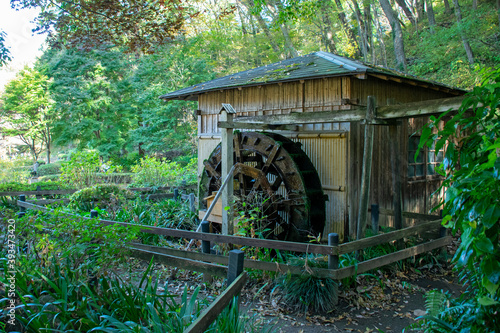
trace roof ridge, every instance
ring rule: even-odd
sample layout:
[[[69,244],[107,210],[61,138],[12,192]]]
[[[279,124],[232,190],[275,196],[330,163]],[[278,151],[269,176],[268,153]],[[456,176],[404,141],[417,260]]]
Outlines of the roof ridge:
[[[332,62],[337,65],[341,66],[349,70],[356,71],[361,71],[359,70],[365,71],[370,68],[370,67],[362,63],[343,57],[327,52],[322,51],[318,51],[313,53],[316,54],[316,55],[328,61]]]

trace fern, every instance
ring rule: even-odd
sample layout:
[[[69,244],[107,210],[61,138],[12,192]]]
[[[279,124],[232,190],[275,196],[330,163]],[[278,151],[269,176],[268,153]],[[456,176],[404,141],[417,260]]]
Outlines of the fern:
[[[438,316],[446,307],[446,305],[448,298],[447,294],[441,290],[441,291],[436,290],[432,290],[427,292],[425,296],[425,303],[427,315],[434,317]]]

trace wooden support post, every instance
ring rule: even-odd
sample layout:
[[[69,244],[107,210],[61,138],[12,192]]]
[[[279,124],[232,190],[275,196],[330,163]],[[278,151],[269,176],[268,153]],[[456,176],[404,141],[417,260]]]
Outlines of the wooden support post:
[[[379,231],[379,214],[380,216],[379,205],[377,204],[372,204],[371,207],[371,219],[372,233],[373,231],[374,235],[377,235]]]
[[[36,191],[41,191],[42,190],[40,185],[39,184],[36,188]],[[38,199],[40,199],[43,197],[40,195],[36,195],[37,200]]]
[[[328,268],[331,269],[335,270],[339,268],[339,256],[337,255],[329,255],[328,258]],[[336,233],[329,233],[328,236],[328,245],[331,246],[338,246],[339,244],[339,235]],[[338,281],[335,281],[334,300],[334,304],[337,305],[338,303]]]
[[[398,135],[397,130],[398,129],[397,125],[389,125],[389,136],[391,143],[391,152],[390,152],[392,180],[393,186],[392,185],[393,198],[394,220],[394,225],[396,230],[399,230],[403,228],[403,215],[402,210],[401,187],[401,177],[400,164],[401,164]],[[400,250],[404,247],[404,239],[397,240],[397,245]]]
[[[26,208],[21,206],[20,208],[20,212],[18,214],[19,217],[23,217],[24,216],[26,212]],[[26,196],[24,194],[20,194],[18,199],[19,201],[24,202],[26,201]]]
[[[244,252],[240,250],[230,250],[229,253],[228,274],[227,279],[227,283],[228,287],[243,271],[244,265]]]
[[[191,193],[189,196],[189,207],[191,212],[196,212],[195,201],[195,197],[194,193]]]
[[[202,253],[209,254],[211,253],[210,245],[211,247],[210,241],[205,240],[201,240],[201,247]],[[201,224],[201,232],[208,233],[210,232],[210,223],[207,221],[202,221]],[[203,276],[203,282],[206,282],[211,283],[213,279],[212,275],[208,273],[204,273]]]
[[[221,165],[222,163],[221,170],[221,178],[225,179],[234,163],[233,152],[233,128],[221,128]],[[222,205],[223,209],[222,214],[222,234],[229,235],[234,233],[233,218],[233,182],[231,178],[222,193]],[[233,115],[236,113],[233,107],[229,104],[224,104],[220,112],[220,121],[223,121],[229,124],[233,123]],[[229,207],[228,211],[225,207]]]
[[[375,98],[372,96],[368,96],[367,103],[367,107],[365,121],[364,141],[363,160],[361,182],[360,201],[358,214],[357,237],[358,240],[363,238],[364,236],[367,223],[368,205],[370,192],[371,172],[372,166],[373,144],[374,136],[374,126],[370,124],[375,116]]]
[[[178,201],[179,199],[179,192],[178,188],[174,188],[174,201]]]

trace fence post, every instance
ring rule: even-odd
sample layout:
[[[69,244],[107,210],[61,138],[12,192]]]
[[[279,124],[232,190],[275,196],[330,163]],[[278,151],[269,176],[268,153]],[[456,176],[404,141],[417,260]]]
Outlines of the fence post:
[[[40,185],[39,184],[36,188],[37,193],[38,192],[42,190]],[[37,194],[36,197],[37,199],[41,199],[42,197],[41,195]]]
[[[195,212],[196,211],[195,204],[195,197],[194,193],[191,193],[189,196],[189,204],[190,210],[191,212]]]
[[[175,188],[174,191],[174,201],[178,201],[179,197],[179,192],[178,188]]]
[[[229,257],[228,272],[227,283],[228,287],[243,271],[244,263],[244,252],[240,250],[233,250],[229,251]]]
[[[19,217],[23,217],[24,216],[26,212],[26,208],[21,206],[20,209],[19,213],[18,214]],[[19,201],[24,202],[26,201],[26,196],[24,194],[20,194],[18,199]]]
[[[202,240],[201,243],[202,253],[209,254],[211,253],[210,246],[210,241]],[[210,231],[210,223],[207,221],[202,221],[201,224],[201,232],[205,233],[209,233]],[[203,277],[203,282],[212,282],[212,275],[204,272]]]
[[[371,207],[371,220],[372,230],[375,236],[376,234],[377,236],[379,229],[379,205],[377,204],[372,204]]]
[[[330,269],[335,270],[339,268],[339,258],[338,254],[334,255],[329,255],[328,258],[328,269]],[[339,235],[336,233],[329,233],[328,236],[328,245],[337,247],[339,244]],[[338,303],[338,281],[335,281],[334,300],[334,304],[337,305]]]

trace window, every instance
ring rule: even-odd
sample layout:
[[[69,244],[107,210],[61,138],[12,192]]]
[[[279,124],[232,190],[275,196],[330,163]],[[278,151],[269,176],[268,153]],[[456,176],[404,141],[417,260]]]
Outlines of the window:
[[[436,154],[435,149],[435,144],[434,142],[430,148],[425,146],[420,152],[415,161],[415,155],[417,151],[420,140],[420,136],[412,136],[409,138],[408,153],[408,178],[417,178],[429,176],[433,176],[437,175],[436,169],[439,164],[443,162],[444,153],[443,149],[439,150]]]

